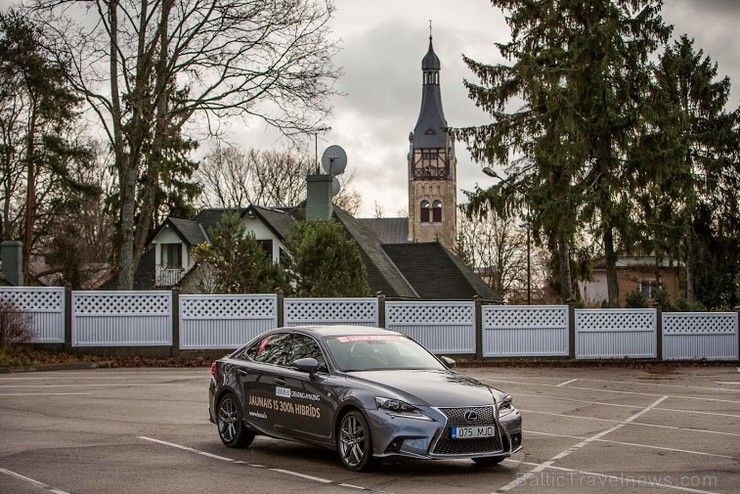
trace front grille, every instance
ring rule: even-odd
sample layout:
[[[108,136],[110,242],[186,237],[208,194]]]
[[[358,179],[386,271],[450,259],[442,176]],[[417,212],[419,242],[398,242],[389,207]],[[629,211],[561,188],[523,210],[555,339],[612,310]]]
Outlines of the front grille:
[[[432,451],[432,454],[445,455],[466,455],[486,453],[496,453],[502,451],[501,432],[494,420],[494,410],[493,406],[483,407],[442,408],[438,409],[448,417],[447,423]],[[460,426],[483,425],[492,425],[496,426],[496,436],[491,438],[451,439],[451,427]],[[478,420],[472,424],[465,420],[464,414],[469,411],[474,411],[478,416]]]

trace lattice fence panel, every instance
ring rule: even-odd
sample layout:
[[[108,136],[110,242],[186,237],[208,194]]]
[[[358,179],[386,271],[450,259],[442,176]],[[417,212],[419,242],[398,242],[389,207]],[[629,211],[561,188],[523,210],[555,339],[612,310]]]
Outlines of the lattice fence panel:
[[[576,358],[657,358],[657,311],[653,309],[580,309],[575,311],[576,327]]]
[[[568,306],[482,306],[483,330],[483,357],[524,356],[568,356]]]
[[[475,306],[473,302],[438,302],[386,302],[386,328],[403,333],[413,338],[434,353],[447,354],[464,354],[475,353]]]
[[[72,346],[172,346],[172,293],[163,291],[149,292],[122,291],[110,292],[93,292],[85,291],[72,293]]]
[[[313,325],[319,324],[334,325],[340,324],[374,326],[378,326],[378,302],[376,298],[352,298],[342,299],[320,298],[284,298],[284,322],[286,326]]]
[[[138,316],[170,314],[171,308],[171,292],[166,291],[146,292],[132,291],[98,292],[73,292],[73,314],[78,315],[125,315]]]
[[[35,336],[33,342],[38,343],[64,343],[64,287],[2,287],[0,291],[0,301],[12,303],[16,310],[28,314],[33,332]]]
[[[238,347],[259,334],[277,325],[277,295],[181,295],[180,300],[180,349],[232,349]]]
[[[677,313],[663,313],[663,358],[667,360],[694,360],[698,359],[715,360],[738,360],[738,314],[733,312],[715,313]]]

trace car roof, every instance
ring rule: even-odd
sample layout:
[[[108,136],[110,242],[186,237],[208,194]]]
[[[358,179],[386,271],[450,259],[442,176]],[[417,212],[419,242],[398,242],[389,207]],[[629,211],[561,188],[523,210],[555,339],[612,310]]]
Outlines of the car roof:
[[[400,335],[401,333],[380,328],[367,326],[351,325],[315,325],[310,326],[295,326],[281,329],[295,330],[314,335],[317,337],[334,337],[338,336],[363,335]]]

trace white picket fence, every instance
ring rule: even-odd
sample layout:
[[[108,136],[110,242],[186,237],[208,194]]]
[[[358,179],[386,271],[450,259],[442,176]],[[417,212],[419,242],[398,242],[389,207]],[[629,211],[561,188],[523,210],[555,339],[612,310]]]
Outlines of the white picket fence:
[[[576,351],[576,358],[657,358],[657,311],[653,309],[580,309],[575,311]]]
[[[233,349],[266,330],[277,326],[282,302],[284,326],[339,324],[376,326],[381,325],[412,337],[433,352],[440,354],[479,355],[483,357],[564,357],[570,355],[569,306],[479,306],[473,301],[391,301],[381,303],[379,298],[310,299],[304,298],[280,298],[276,295],[182,295],[175,299],[172,291],[72,291],[70,297],[71,347],[109,347],[176,346],[182,350]],[[738,360],[738,314],[733,312],[719,313],[663,313],[660,322],[656,309],[580,309],[574,311],[575,357],[581,359],[624,358],[658,358],[658,322],[662,324],[662,358],[666,360]],[[16,309],[29,315],[38,343],[65,343],[65,290],[61,288],[4,288],[0,289],[0,300],[11,302]],[[179,327],[176,343],[173,337],[175,327]],[[179,308],[174,315],[174,300]]]
[[[475,325],[475,302],[456,302],[433,301],[415,302],[386,302],[386,316],[385,327],[390,330],[398,331],[412,338],[434,353],[475,354],[476,350]]]
[[[562,356],[569,356],[568,331],[568,305],[556,305],[554,306],[482,306],[483,338],[483,357]]]
[[[10,302],[15,309],[29,315],[36,342],[41,343],[64,343],[65,339],[64,301],[65,289],[60,287],[2,287],[0,291],[0,301]]]
[[[731,312],[716,313],[663,313],[663,359],[670,360],[704,359],[709,360],[738,360],[738,314]]]
[[[277,326],[277,296],[273,294],[265,295],[181,295],[179,302],[180,334],[180,349],[186,350],[201,349],[232,349],[240,346],[247,341],[265,331]]]

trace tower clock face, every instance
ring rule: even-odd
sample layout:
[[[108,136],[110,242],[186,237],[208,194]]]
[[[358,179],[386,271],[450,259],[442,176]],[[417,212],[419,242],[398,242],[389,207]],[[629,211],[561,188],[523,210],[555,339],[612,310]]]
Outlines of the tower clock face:
[[[445,149],[417,149],[414,153],[414,179],[443,180],[449,178],[449,165]]]

